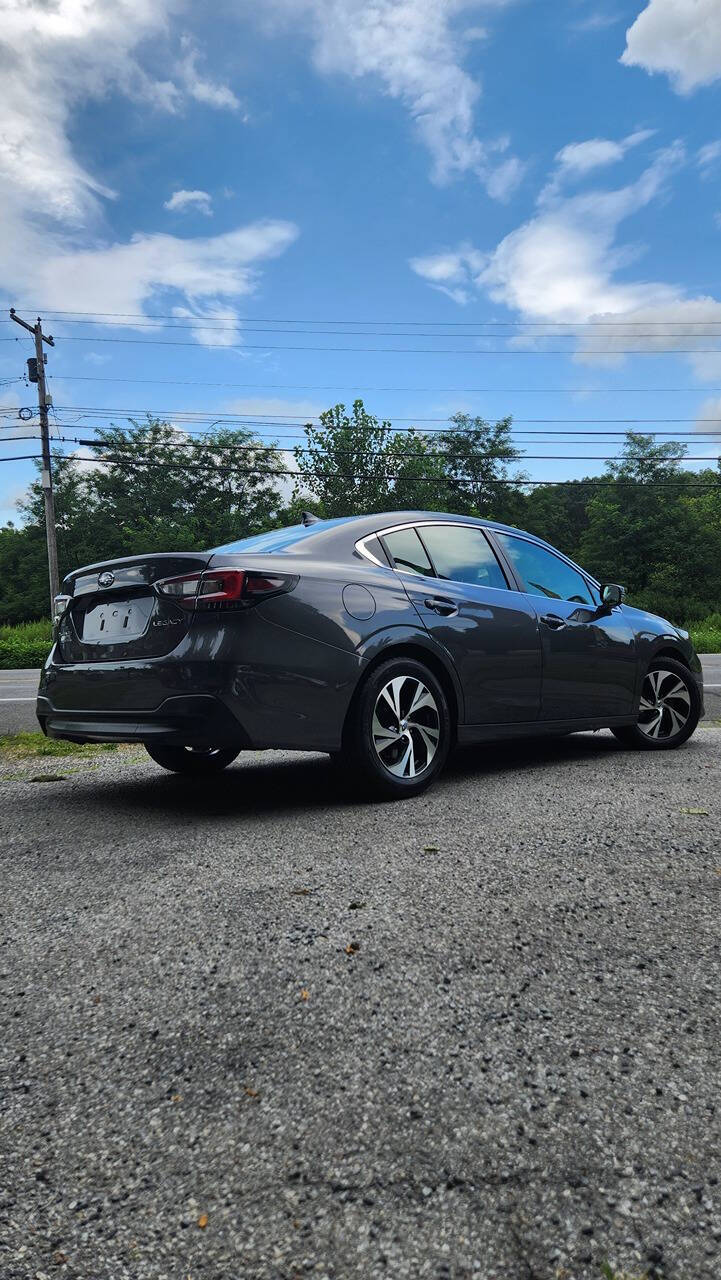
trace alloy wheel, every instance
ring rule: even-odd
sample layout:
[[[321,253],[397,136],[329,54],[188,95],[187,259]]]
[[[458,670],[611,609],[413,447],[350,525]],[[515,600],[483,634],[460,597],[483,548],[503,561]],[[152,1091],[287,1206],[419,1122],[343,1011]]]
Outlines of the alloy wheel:
[[[381,689],[376,700],[372,721],[373,744],[379,760],[388,772],[399,778],[415,778],[427,770],[436,754],[440,740],[441,720],[438,706],[433,695],[425,684],[418,677],[401,675],[393,678]]]
[[[676,672],[661,668],[649,671],[644,680],[639,707],[638,729],[650,738],[658,740],[674,737],[683,730],[691,714],[691,698],[688,688]]]

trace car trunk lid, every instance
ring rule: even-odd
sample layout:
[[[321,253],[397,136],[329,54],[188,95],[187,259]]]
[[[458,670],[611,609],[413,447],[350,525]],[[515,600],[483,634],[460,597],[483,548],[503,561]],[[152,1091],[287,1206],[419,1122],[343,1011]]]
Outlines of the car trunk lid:
[[[157,584],[166,579],[199,572],[210,562],[210,553],[183,553],[158,553],[105,562],[82,568],[68,575],[62,584],[67,605],[58,623],[57,634],[60,661],[67,664],[159,657],[171,652],[187,634],[193,615],[172,599],[157,592]]]

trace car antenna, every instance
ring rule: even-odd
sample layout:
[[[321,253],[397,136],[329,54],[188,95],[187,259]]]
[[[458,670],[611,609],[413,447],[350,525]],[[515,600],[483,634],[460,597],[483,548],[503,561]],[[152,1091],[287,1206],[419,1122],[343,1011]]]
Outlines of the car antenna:
[[[302,524],[306,527],[319,522],[319,518],[311,512],[303,510],[301,516]]]

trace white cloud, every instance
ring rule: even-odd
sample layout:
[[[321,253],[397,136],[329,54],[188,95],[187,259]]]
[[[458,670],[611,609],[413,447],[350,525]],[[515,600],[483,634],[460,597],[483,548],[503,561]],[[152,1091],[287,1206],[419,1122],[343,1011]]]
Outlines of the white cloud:
[[[705,331],[702,321],[721,323],[721,303],[711,297],[688,298],[681,287],[661,281],[620,279],[618,274],[639,256],[639,247],[618,243],[622,222],[664,195],[669,180],[683,162],[683,150],[678,145],[661,152],[635,182],[614,190],[593,190],[570,196],[550,196],[548,186],[542,191],[537,214],[508,235],[488,254],[468,244],[410,261],[414,272],[461,303],[482,292],[532,325],[515,340],[519,345],[538,345],[565,346],[559,335],[568,334],[576,340],[575,357],[586,362],[618,360],[628,348],[662,352],[675,345],[690,349],[686,357],[699,378],[719,377],[719,339]],[[599,326],[591,331],[584,327],[590,320]]]
[[[183,212],[189,209],[199,212],[208,216],[212,216],[212,198],[208,192],[201,190],[193,190],[181,189],[172,193],[171,197],[162,206],[167,210],[173,212]]]
[[[717,397],[707,399],[702,403],[698,411],[696,426],[699,431],[718,431],[721,427],[721,397]],[[716,452],[719,447],[716,445]]]
[[[308,399],[298,399],[288,400],[275,397],[254,397],[250,398],[236,399],[229,402],[224,412],[236,413],[240,417],[246,416],[261,417],[282,422],[284,418],[298,419],[304,422],[317,418],[328,406]],[[284,429],[288,431],[294,429],[289,426]]]
[[[696,157],[696,161],[703,177],[709,176],[711,170],[717,160],[721,158],[721,139],[718,139],[702,146],[698,151]]]
[[[653,134],[653,130],[638,130],[619,141],[601,138],[596,138],[576,143],[568,144],[557,153],[556,159],[560,171],[565,175],[584,176],[594,170],[620,161],[630,149],[649,139]]]
[[[585,18],[573,22],[571,25],[571,30],[581,33],[585,33],[594,32],[605,29],[619,22],[620,18],[619,14],[596,11],[591,13]]]
[[[216,237],[188,239],[157,233],[139,233],[126,242],[113,242],[105,230],[103,201],[115,194],[77,160],[69,137],[73,116],[80,105],[118,91],[148,109],[178,112],[189,98],[216,108],[239,109],[239,101],[230,90],[200,74],[200,53],[187,36],[174,44],[171,20],[185,0],[0,0],[0,56],[3,68],[4,107],[0,131],[0,179],[3,191],[3,235],[0,239],[0,281],[8,301],[31,300],[49,309],[136,313],[163,294],[163,304],[200,319],[231,311],[234,300],[250,294],[257,285],[259,264],[282,253],[297,236],[297,227],[286,221],[260,220]],[[203,191],[178,191],[167,201],[170,208],[194,207],[210,213],[210,197]],[[192,331],[200,342],[237,343],[240,329],[229,329],[221,336]],[[171,79],[159,78],[154,67],[172,63]]]
[[[432,156],[434,181],[442,184],[461,174],[472,173],[481,178],[495,198],[506,199],[523,174],[523,164],[509,157],[498,166],[493,157],[493,148],[480,140],[475,131],[474,114],[481,87],[462,66],[464,35],[479,38],[479,27],[457,28],[454,23],[466,9],[483,10],[514,2],[510,0],[339,0],[271,0],[263,11],[266,24],[272,27],[274,16],[291,21],[295,30],[303,18],[312,33],[314,65],[324,74],[341,74],[357,79],[369,77],[381,83],[384,94],[402,103],[412,117],[419,135]]]
[[[190,96],[199,102],[218,109],[227,109],[238,112],[241,108],[241,102],[230,88],[202,76],[198,69],[200,54],[190,37],[185,36],[180,40],[184,53],[178,68],[179,79]]]
[[[48,310],[67,309],[90,312],[141,313],[148,302],[162,293],[184,297],[188,304],[174,306],[175,315],[212,323],[221,314],[228,316],[232,299],[251,294],[256,286],[258,264],[284,252],[297,236],[297,228],[291,223],[279,221],[260,221],[214,237],[185,239],[160,233],[135,235],[130,241],[89,248],[69,249],[64,240],[43,240],[43,251],[31,240],[34,255],[24,255],[18,260],[0,246],[0,273],[9,294],[32,293]],[[203,345],[234,345],[240,338],[240,327],[211,333],[199,328],[192,333]]]
[[[651,0],[626,33],[627,44],[620,61],[628,66],[639,66],[651,73],[660,72],[668,74],[677,93],[686,94],[721,77],[721,5],[718,0]]]

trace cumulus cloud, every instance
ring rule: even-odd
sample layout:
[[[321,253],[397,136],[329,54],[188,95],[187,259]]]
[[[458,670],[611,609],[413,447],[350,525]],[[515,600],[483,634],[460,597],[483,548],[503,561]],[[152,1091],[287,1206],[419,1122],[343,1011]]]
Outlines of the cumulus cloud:
[[[626,33],[626,46],[620,61],[627,66],[638,66],[651,73],[658,72],[667,74],[677,92],[686,94],[721,78],[721,6],[718,0],[651,0]]]
[[[188,305],[174,307],[176,316],[199,320],[195,336],[206,345],[231,345],[238,340],[239,332],[233,329],[210,333],[200,326],[217,321],[219,313],[228,316],[231,300],[254,292],[259,264],[284,252],[297,236],[295,224],[281,221],[259,221],[214,237],[185,239],[160,233],[135,235],[129,242],[71,250],[62,242],[44,243],[44,254],[37,253],[29,271],[27,258],[1,263],[5,287],[11,293],[31,290],[48,310],[68,308],[89,312],[141,313],[151,298],[182,296]]]
[[[506,236],[492,251],[484,252],[467,242],[454,249],[413,259],[410,266],[432,286],[463,302],[480,293],[506,307],[531,326],[514,341],[527,345],[566,333],[576,338],[575,357],[586,362],[618,360],[628,348],[662,352],[675,345],[689,349],[687,358],[700,378],[719,375],[719,339],[708,334],[704,321],[721,322],[721,303],[712,297],[687,297],[681,287],[662,281],[619,278],[639,254],[639,247],[619,242],[622,222],[664,195],[670,180],[684,162],[683,148],[677,145],[662,151],[634,182],[613,190],[589,190],[572,196],[550,195],[545,187],[536,215]]]
[[[173,212],[183,212],[189,209],[199,212],[208,216],[212,216],[212,198],[208,192],[201,190],[193,190],[181,189],[174,192],[163,206],[167,210]]]
[[[384,93],[405,106],[433,160],[432,178],[440,184],[466,172],[479,176],[494,197],[505,200],[523,176],[523,164],[510,156],[497,164],[493,148],[477,137],[474,115],[481,89],[461,63],[468,44],[463,35],[479,38],[479,27],[463,28],[459,21],[463,10],[483,11],[514,0],[461,0],[328,0],[270,0],[264,11],[266,24],[273,28],[276,19],[293,22],[295,29],[302,20],[312,35],[314,64],[323,74],[341,74],[356,79],[368,77],[380,84]]]
[[[74,112],[82,104],[118,91],[147,108],[177,113],[189,98],[218,109],[237,110],[240,104],[234,93],[200,73],[201,54],[188,37],[174,44],[170,19],[181,6],[177,0],[15,0],[0,0],[0,54],[3,66],[4,107],[0,136],[0,176],[3,192],[3,235],[0,241],[0,277],[5,296],[11,301],[31,298],[48,308],[135,313],[162,296],[164,306],[178,306],[199,320],[231,311],[233,301],[254,291],[260,264],[284,251],[297,236],[297,228],[287,221],[260,220],[216,237],[188,239],[163,234],[139,233],[126,242],[115,242],[105,231],[103,202],[115,194],[77,159],[69,136]],[[202,191],[177,191],[166,204],[171,209],[195,208],[210,213],[210,196]],[[168,63],[170,76],[162,79],[154,67]],[[221,341],[237,341],[239,331],[230,330]],[[209,340],[200,327],[193,331],[200,342]]]

